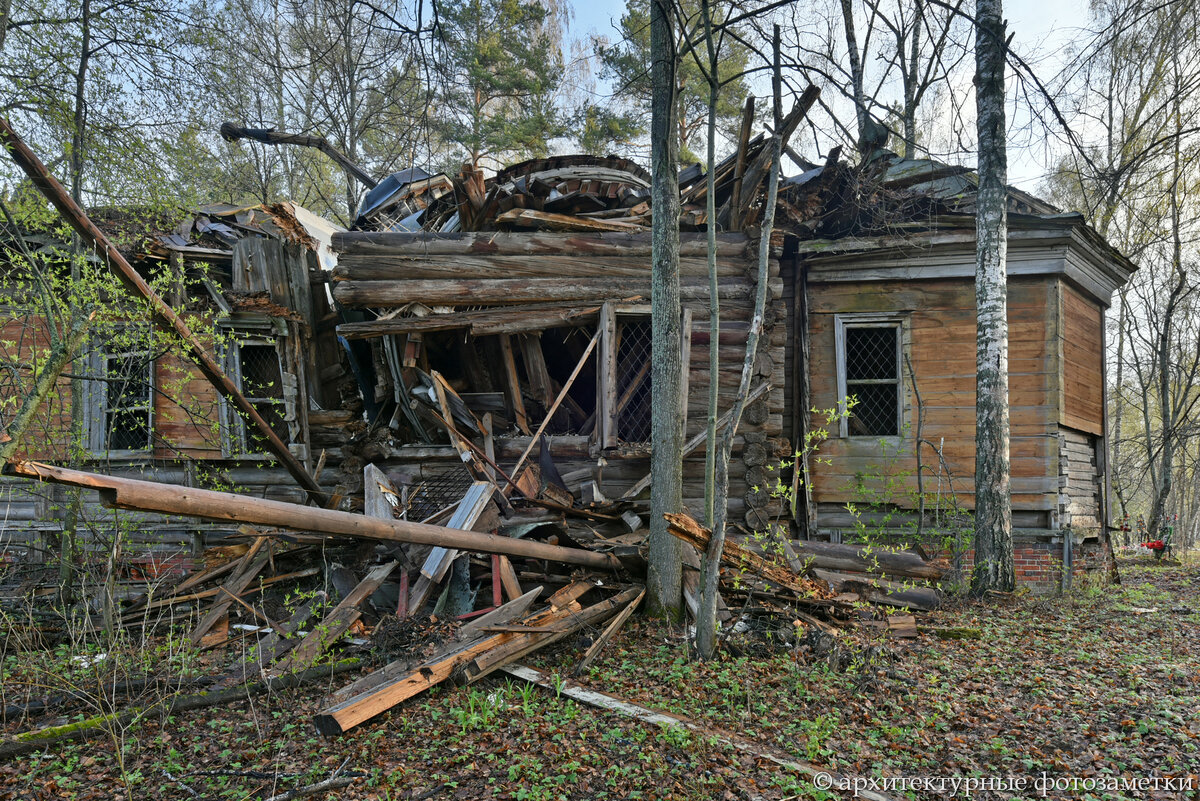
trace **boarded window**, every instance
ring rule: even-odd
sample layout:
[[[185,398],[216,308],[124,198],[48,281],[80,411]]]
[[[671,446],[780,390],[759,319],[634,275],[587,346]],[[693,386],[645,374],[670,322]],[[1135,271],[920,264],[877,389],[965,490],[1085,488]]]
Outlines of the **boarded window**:
[[[839,320],[838,357],[839,384],[842,395],[856,400],[851,415],[843,424],[843,436],[899,436],[902,405],[900,359],[901,326],[899,321],[874,320],[857,322],[851,318]]]

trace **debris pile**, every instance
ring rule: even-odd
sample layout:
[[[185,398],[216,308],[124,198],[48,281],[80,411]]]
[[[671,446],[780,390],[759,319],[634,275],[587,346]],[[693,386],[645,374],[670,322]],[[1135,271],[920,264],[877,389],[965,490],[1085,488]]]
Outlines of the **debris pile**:
[[[230,649],[232,660],[210,683],[216,691],[254,682],[280,683],[305,675],[336,649],[387,651],[387,663],[336,693],[314,721],[323,734],[342,733],[440,682],[472,683],[551,644],[586,634],[593,638],[578,669],[588,666],[644,598],[645,528],[616,536],[601,533],[625,522],[620,517],[590,510],[573,510],[586,524],[570,525],[564,508],[549,516],[532,483],[526,491],[486,481],[473,482],[459,502],[419,523],[405,522],[398,494],[383,472],[369,465],[367,514],[362,515],[106,476],[27,462],[15,466],[20,474],[99,491],[106,505],[152,512],[169,506],[189,515],[249,521],[241,529],[246,545],[224,546],[218,558],[172,585],[137,598],[121,611],[124,625],[174,625],[189,619],[188,639],[204,650]],[[901,587],[881,576],[937,579],[943,568],[911,552],[866,553],[855,547],[808,543],[787,544],[786,559],[774,560],[729,540],[722,555],[721,588],[734,607],[721,606],[726,624],[781,615],[794,625],[827,633],[853,625],[879,626],[903,637],[916,632],[912,619],[888,615],[889,608],[920,612],[937,606],[937,590]],[[697,602],[699,556],[708,546],[708,531],[686,515],[668,516],[671,533],[688,543],[686,594],[693,612]],[[373,636],[387,639],[375,650]]]

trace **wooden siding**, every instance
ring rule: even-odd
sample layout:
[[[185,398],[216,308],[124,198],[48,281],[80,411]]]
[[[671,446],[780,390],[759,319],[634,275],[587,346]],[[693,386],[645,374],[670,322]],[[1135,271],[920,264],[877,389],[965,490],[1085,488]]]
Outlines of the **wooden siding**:
[[[925,412],[923,439],[941,446],[962,506],[973,509],[975,389],[975,317],[973,283],[959,279],[818,284],[809,281],[811,355],[810,374],[813,404],[821,410],[838,405],[834,335],[836,313],[893,313],[905,316],[904,348],[910,360]],[[1057,384],[1057,349],[1050,331],[1056,320],[1056,278],[1032,277],[1009,280],[1011,443],[1013,505],[1017,510],[1048,511],[1055,508],[1058,481],[1055,388]],[[831,438],[821,449],[821,456],[831,461],[814,468],[813,486],[815,503],[844,503],[863,499],[856,486],[879,490],[883,485],[867,476],[898,476],[889,493],[891,502],[905,505],[916,488],[916,461],[913,450],[917,420],[916,397],[906,367],[902,436],[888,439],[884,449],[878,438]],[[938,463],[933,449],[927,446],[921,452],[927,470]],[[823,427],[823,420],[813,418],[811,425]]]
[[[1066,426],[1098,436],[1103,435],[1104,408],[1103,397],[1104,363],[1102,331],[1104,323],[1104,311],[1068,284],[1062,284],[1061,300],[1063,378],[1062,389],[1063,397],[1060,421]]]

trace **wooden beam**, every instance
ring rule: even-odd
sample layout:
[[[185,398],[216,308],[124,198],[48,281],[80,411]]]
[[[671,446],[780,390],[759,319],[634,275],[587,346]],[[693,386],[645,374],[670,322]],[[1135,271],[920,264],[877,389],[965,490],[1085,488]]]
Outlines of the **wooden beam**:
[[[620,570],[620,562],[613,556],[583,549],[557,546],[537,541],[459,530],[400,520],[378,520],[361,515],[247,496],[103,475],[21,460],[8,465],[14,473],[39,480],[98,490],[102,501],[108,507],[229,521],[373,540],[438,545],[466,551],[528,557],[609,570]]]
[[[517,427],[525,434],[529,434],[528,420],[521,392],[521,387],[516,368],[515,359],[510,336],[506,334],[498,337],[505,376],[505,388]]]

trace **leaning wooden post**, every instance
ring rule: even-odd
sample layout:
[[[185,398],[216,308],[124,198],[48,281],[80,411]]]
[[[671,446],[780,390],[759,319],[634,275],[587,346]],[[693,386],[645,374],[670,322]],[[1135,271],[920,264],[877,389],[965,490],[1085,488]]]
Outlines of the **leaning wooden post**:
[[[251,422],[265,439],[269,449],[316,503],[324,505],[326,498],[320,487],[301,463],[221,368],[214,357],[197,338],[184,321],[149,285],[86,214],[12,128],[6,119],[0,119],[0,140],[7,148],[13,160],[87,244],[96,249],[110,268],[134,294],[146,301],[156,322],[176,333],[188,348],[192,358],[212,385]]]

